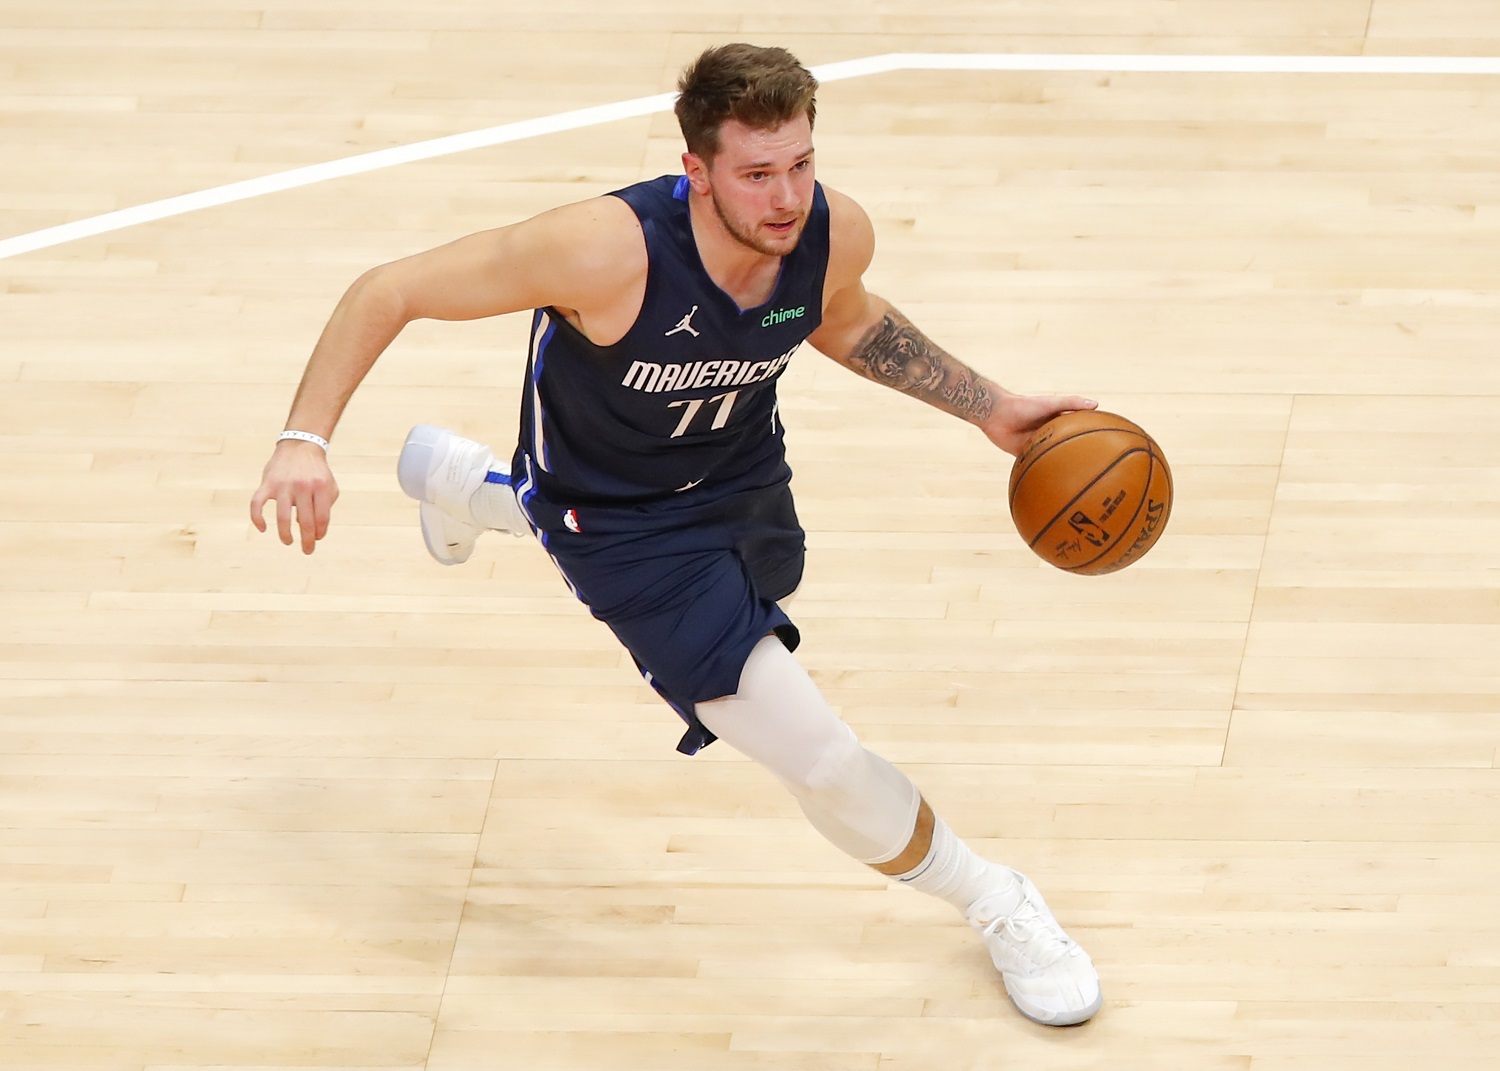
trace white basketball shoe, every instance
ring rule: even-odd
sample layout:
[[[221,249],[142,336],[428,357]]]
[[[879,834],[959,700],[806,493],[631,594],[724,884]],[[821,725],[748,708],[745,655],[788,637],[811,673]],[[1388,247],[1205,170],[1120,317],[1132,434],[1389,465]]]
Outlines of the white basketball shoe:
[[[1007,992],[1018,1009],[1029,1018],[1044,1025],[1064,1026],[1082,1023],[1096,1014],[1103,1004],[1099,978],[1086,952],[1064,932],[1033,883],[1024,875],[1012,870],[1016,883],[978,898],[965,912],[967,923],[983,937],[996,968],[1001,972]]]
[[[524,536],[530,527],[517,501],[507,473],[494,468],[493,451],[487,446],[438,427],[420,424],[411,429],[398,460],[398,481],[404,493],[420,502],[419,515],[424,541],[432,557],[443,565],[455,565],[468,560],[480,535],[491,529]],[[489,478],[492,471],[503,477],[499,482]]]

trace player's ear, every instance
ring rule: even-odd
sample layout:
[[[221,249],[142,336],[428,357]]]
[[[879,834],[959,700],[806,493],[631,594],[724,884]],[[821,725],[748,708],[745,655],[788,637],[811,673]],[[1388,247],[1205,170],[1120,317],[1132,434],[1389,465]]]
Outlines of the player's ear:
[[[708,194],[709,188],[708,165],[702,158],[691,152],[683,152],[682,157],[683,169],[691,187],[696,194]]]

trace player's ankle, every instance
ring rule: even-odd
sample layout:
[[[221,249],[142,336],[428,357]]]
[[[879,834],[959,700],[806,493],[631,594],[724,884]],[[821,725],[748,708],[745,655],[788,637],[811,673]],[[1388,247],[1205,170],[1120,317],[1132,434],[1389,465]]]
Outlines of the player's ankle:
[[[935,818],[931,845],[927,857],[912,871],[894,877],[900,883],[947,901],[963,913],[978,899],[1017,885],[1013,871],[983,859],[949,829],[941,817]]]
[[[512,486],[508,483],[485,480],[468,499],[468,510],[476,524],[488,529],[520,534],[524,534],[530,526],[520,508]]]

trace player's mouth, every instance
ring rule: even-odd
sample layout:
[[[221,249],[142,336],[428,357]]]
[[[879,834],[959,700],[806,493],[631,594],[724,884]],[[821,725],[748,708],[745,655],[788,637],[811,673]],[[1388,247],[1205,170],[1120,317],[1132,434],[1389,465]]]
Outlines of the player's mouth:
[[[768,223],[766,225],[770,230],[779,235],[784,235],[792,233],[795,229],[799,221],[798,217],[791,220],[778,223]]]

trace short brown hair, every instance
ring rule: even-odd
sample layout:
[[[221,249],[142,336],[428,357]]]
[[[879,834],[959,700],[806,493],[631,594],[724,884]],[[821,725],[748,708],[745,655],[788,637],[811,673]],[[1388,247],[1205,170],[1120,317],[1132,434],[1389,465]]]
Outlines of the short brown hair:
[[[718,150],[720,125],[732,118],[754,129],[770,129],[793,120],[805,112],[811,125],[815,118],[817,79],[789,52],[783,48],[736,43],[707,49],[683,71],[678,84],[679,93],[674,107],[688,150],[709,163]]]

